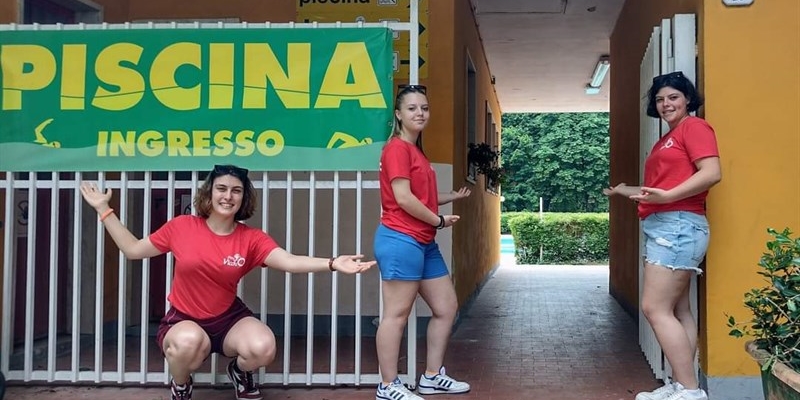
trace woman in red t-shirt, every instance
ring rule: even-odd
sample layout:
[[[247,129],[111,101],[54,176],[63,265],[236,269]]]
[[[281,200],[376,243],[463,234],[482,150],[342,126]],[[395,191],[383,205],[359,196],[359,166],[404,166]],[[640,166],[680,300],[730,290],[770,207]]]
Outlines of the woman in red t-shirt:
[[[369,269],[375,262],[361,262],[363,255],[343,256],[328,259],[294,255],[280,248],[267,233],[238,222],[248,219],[254,214],[257,202],[255,190],[245,169],[230,165],[217,165],[208,175],[194,198],[194,204],[198,215],[183,215],[173,218],[148,237],[139,240],[122,224],[109,206],[111,190],[102,191],[93,183],[84,183],[81,187],[82,196],[98,213],[105,228],[124,255],[131,260],[153,257],[171,251],[176,260],[172,287],[168,298],[171,308],[161,321],[156,339],[167,361],[171,375],[171,400],[189,400],[192,396],[192,373],[199,368],[211,352],[234,358],[227,367],[228,375],[234,385],[237,399],[259,399],[263,398],[251,371],[271,363],[276,355],[275,337],[270,328],[257,319],[235,292],[242,277],[255,267],[266,266],[292,273],[335,271],[357,273]]]
[[[382,152],[379,171],[382,217],[374,239],[374,251],[381,273],[383,301],[383,314],[376,337],[377,350],[382,381],[377,387],[376,400],[417,400],[422,398],[406,389],[398,377],[399,348],[411,308],[418,294],[428,303],[433,314],[428,325],[426,371],[420,377],[417,391],[421,394],[464,393],[470,390],[470,386],[448,376],[442,363],[457,309],[457,299],[445,262],[435,241],[436,230],[451,226],[459,220],[458,215],[439,215],[438,206],[469,196],[470,191],[465,188],[447,193],[438,193],[435,172],[421,148],[421,135],[430,115],[425,87],[414,85],[401,88],[395,100],[395,115],[393,132]]]
[[[692,275],[702,273],[700,265],[706,253],[710,233],[705,214],[705,200],[709,189],[721,180],[719,156],[714,130],[703,120],[689,115],[702,105],[702,99],[692,83],[680,71],[654,78],[648,96],[647,116],[664,119],[671,130],[656,142],[646,160],[644,168],[644,186],[630,187],[622,183],[603,191],[607,195],[619,194],[638,202],[638,211],[645,239],[644,283],[641,303],[642,311],[650,323],[673,371],[673,381],[654,391],[638,393],[635,400],[707,400],[707,394],[699,387],[694,368],[694,361],[697,349],[697,328],[690,307],[689,288]]]

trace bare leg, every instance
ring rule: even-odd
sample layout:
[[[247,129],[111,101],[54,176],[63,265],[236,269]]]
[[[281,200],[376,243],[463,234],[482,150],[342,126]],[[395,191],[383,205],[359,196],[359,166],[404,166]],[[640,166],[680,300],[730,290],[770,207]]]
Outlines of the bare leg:
[[[426,372],[430,375],[438,372],[443,363],[457,309],[457,298],[449,275],[429,280],[422,280],[420,288],[420,294],[430,307],[432,311],[432,317],[428,325],[427,342]]]
[[[675,314],[676,306],[689,285],[689,280],[694,272],[688,271],[674,271],[668,268],[645,263],[644,278],[644,286],[642,302],[642,311],[650,323],[665,354],[672,367],[675,380],[688,389],[698,389],[698,383],[693,367],[694,355],[692,351],[693,345],[684,327]]]
[[[690,284],[687,284],[685,289],[676,305],[675,314],[683,327],[689,340],[691,348],[691,352],[693,359],[696,355],[697,349],[697,326],[693,315],[691,311],[690,300]]]
[[[168,330],[163,340],[163,349],[169,368],[171,374],[176,384],[180,385],[184,384],[188,381],[190,374],[199,368],[210,353],[210,340],[207,334],[193,321],[184,320],[176,324]]]
[[[238,321],[228,332],[223,342],[223,352],[227,357],[237,357],[237,364],[240,370],[245,371],[252,371],[260,367],[269,365],[274,359],[276,354],[276,341],[273,333],[270,328],[254,317],[247,317]]]
[[[420,285],[420,281],[408,281],[393,280],[389,281],[382,281],[383,295],[383,315],[376,334],[376,345],[381,376],[385,385],[391,382],[398,376],[398,367],[399,351],[405,326],[412,306],[416,298]]]

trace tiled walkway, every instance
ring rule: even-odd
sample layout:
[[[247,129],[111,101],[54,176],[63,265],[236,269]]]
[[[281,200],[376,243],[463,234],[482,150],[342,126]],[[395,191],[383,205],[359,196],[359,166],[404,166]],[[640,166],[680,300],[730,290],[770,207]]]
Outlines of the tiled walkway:
[[[462,395],[442,395],[430,397],[439,400],[455,399],[510,400],[534,399],[551,400],[632,400],[636,392],[658,386],[637,345],[637,328],[635,323],[608,294],[608,267],[586,266],[502,266],[488,281],[475,301],[468,306],[453,337],[447,359],[448,374],[471,383],[472,392]],[[39,387],[9,387],[5,399],[22,400],[88,399],[151,400],[169,399],[167,388],[145,388]],[[313,399],[323,400],[374,399],[374,387],[363,388],[265,389],[265,400]],[[193,397],[197,400],[229,400],[235,398],[231,389],[196,389]],[[424,369],[424,354],[420,351],[418,371]]]

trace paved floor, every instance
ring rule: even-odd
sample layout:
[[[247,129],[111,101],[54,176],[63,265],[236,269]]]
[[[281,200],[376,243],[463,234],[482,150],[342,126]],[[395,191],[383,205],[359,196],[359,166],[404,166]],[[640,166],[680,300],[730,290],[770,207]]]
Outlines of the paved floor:
[[[439,400],[456,399],[509,400],[528,399],[559,400],[632,400],[636,392],[658,386],[637,345],[637,328],[635,323],[608,294],[608,272],[606,266],[515,266],[505,262],[488,281],[475,301],[467,307],[454,334],[447,358],[449,375],[471,382],[472,392],[462,395],[441,395],[433,397]],[[59,387],[9,387],[5,399],[18,400],[84,399],[157,400],[169,398],[167,388]],[[312,399],[319,400],[374,399],[374,388],[337,388],[289,389],[268,387],[263,390],[266,400]],[[194,400],[234,400],[232,389],[201,389],[195,389]],[[424,362],[423,347],[417,359]],[[421,361],[418,370],[425,369]]]

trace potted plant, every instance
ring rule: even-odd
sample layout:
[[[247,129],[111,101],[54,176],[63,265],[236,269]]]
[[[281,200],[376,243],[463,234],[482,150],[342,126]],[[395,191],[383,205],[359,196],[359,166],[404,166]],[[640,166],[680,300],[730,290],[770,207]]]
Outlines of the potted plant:
[[[789,228],[779,232],[767,229],[772,238],[766,245],[767,250],[762,256],[758,264],[762,269],[757,273],[763,276],[767,282],[765,286],[752,289],[744,294],[744,306],[752,312],[752,318],[745,322],[737,322],[733,316],[728,316],[729,335],[736,337],[748,336],[754,339],[747,342],[745,347],[748,352],[761,366],[762,384],[766,400],[777,400],[800,399],[800,238],[792,238]]]

